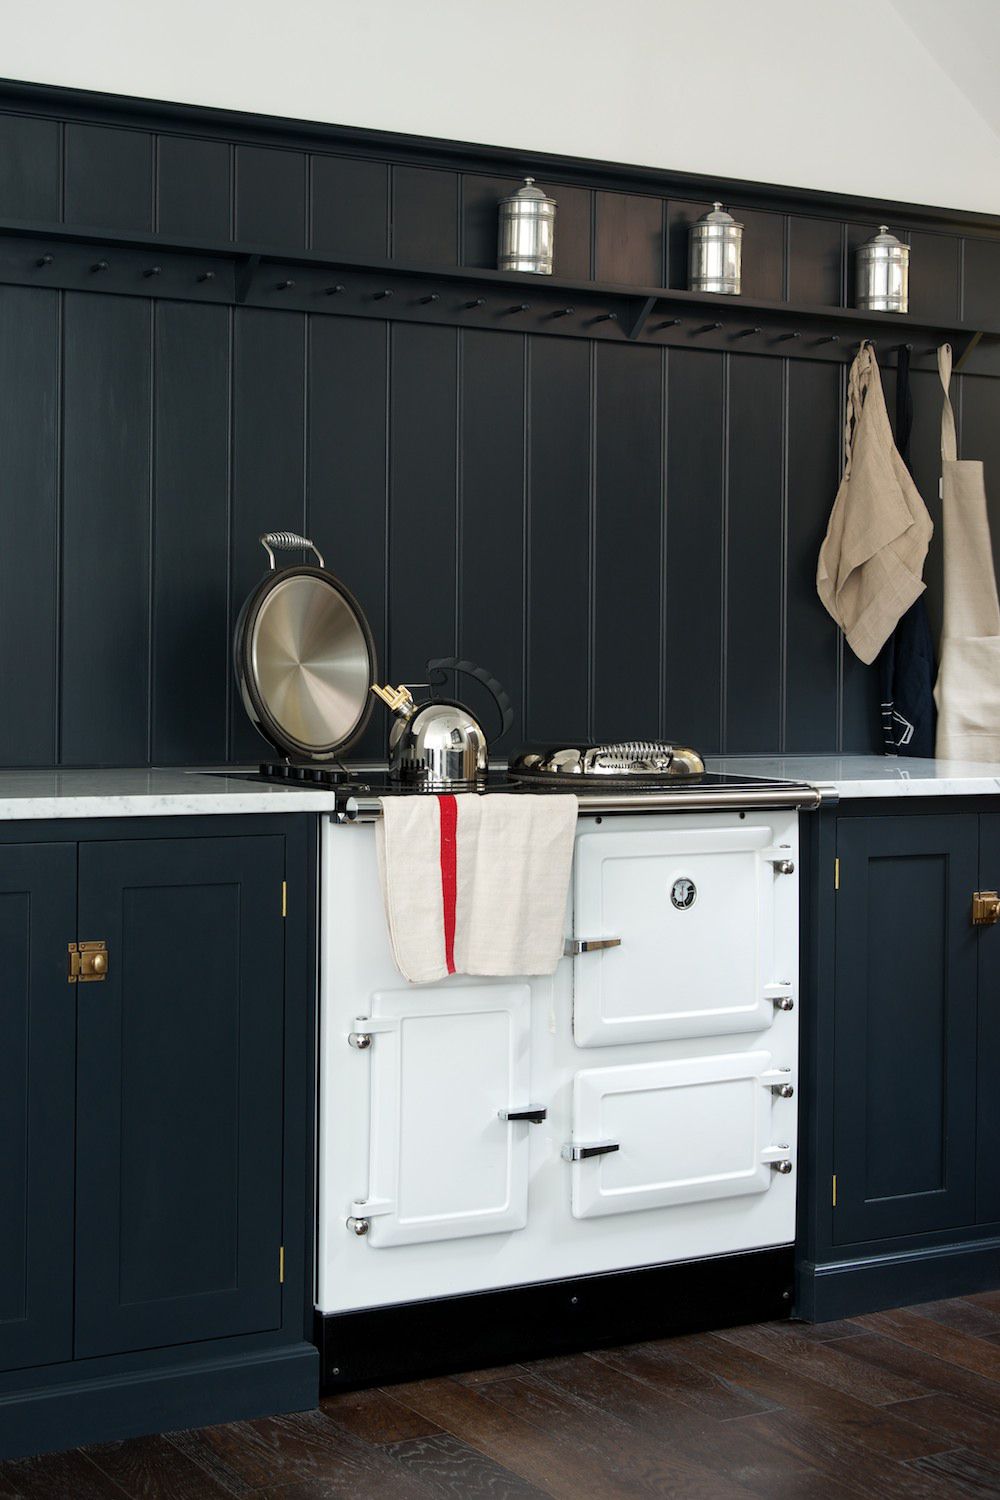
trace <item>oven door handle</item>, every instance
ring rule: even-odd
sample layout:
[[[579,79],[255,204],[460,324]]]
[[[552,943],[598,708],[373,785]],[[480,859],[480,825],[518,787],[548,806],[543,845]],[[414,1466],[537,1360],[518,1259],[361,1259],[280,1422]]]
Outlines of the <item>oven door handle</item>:
[[[623,940],[619,937],[591,939],[567,939],[564,946],[564,956],[573,957],[590,952],[615,948],[621,946]]]
[[[570,1162],[575,1163],[620,1151],[620,1142],[606,1140],[589,1143],[579,1143],[571,1142],[564,1145],[561,1149],[562,1158]]]
[[[547,1117],[547,1108],[539,1105],[527,1105],[520,1107],[501,1108],[497,1113],[501,1120],[507,1122],[525,1121],[532,1124],[543,1123]]]

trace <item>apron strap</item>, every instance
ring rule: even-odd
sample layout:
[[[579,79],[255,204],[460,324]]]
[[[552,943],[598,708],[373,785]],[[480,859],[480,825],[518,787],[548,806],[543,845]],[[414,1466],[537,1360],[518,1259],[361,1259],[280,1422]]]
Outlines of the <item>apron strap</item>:
[[[957,444],[955,419],[949,393],[949,389],[952,370],[952,350],[950,344],[944,343],[938,350],[938,369],[944,393],[941,422],[941,457],[944,462],[954,462],[957,458]]]
[[[871,379],[873,356],[871,344],[866,340],[862,340],[858,352],[849,369],[844,432],[844,479],[850,476],[853,439]]]

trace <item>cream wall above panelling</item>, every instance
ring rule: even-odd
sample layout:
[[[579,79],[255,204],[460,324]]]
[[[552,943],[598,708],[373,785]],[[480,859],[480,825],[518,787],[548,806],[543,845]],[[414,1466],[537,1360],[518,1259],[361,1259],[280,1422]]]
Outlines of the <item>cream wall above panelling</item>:
[[[989,212],[1000,212],[1000,138],[986,117],[974,67],[967,97],[952,46],[937,50],[923,0],[617,0],[257,0],[173,0],[169,6],[145,0],[47,0],[44,4],[0,0],[0,69],[8,78],[502,146],[533,150]],[[962,47],[985,57],[1000,45],[1000,4],[995,0],[961,0]]]

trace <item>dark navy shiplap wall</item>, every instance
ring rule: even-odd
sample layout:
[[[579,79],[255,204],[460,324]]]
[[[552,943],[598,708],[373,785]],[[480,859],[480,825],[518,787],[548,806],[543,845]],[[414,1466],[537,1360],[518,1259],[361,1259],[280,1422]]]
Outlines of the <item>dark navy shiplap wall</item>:
[[[518,710],[509,741],[671,735],[711,752],[878,749],[877,684],[842,645],[814,592],[815,561],[839,477],[844,367],[835,363],[221,305],[0,284],[0,764],[204,764],[259,758],[264,746],[247,721],[230,677],[229,638],[239,605],[264,568],[257,534],[271,528],[304,529],[367,609],[385,678],[423,681],[426,658],[455,652],[487,664],[507,686]],[[431,265],[493,266],[497,199],[516,183],[469,149],[467,162],[403,141],[301,138],[274,125],[213,123],[210,111],[157,120],[95,95],[90,103],[22,91],[0,99],[0,216],[218,243],[229,240]],[[568,164],[543,176],[558,200],[558,275],[633,285],[684,285],[688,223],[706,208],[688,182],[661,185]],[[745,294],[845,306],[854,246],[876,226],[855,221],[856,207],[773,201],[749,187],[729,193],[746,225]],[[966,314],[1000,324],[1000,233],[956,222],[912,223],[914,314],[949,321]],[[963,454],[985,459],[996,499],[993,533],[1000,543],[1000,384],[984,374],[957,378]],[[915,477],[936,516],[938,381],[926,366],[915,375]],[[377,710],[360,751],[380,753],[386,724]],[[937,547],[928,569],[935,609],[941,576]]]

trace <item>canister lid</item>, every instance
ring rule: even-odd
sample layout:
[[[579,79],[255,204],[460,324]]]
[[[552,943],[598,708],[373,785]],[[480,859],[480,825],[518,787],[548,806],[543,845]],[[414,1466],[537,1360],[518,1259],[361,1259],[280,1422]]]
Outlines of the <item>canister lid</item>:
[[[535,185],[535,179],[529,176],[524,179],[524,185],[518,190],[502,201],[508,202],[515,201],[528,201],[551,202],[546,193]]]
[[[730,225],[736,228],[743,228],[742,224],[738,223],[723,207],[721,202],[715,201],[712,210],[703,215],[697,220],[697,224],[707,224]]]
[[[863,244],[862,249],[871,246],[896,247],[903,249],[908,248],[889,229],[885,224],[879,226],[878,232]]]

